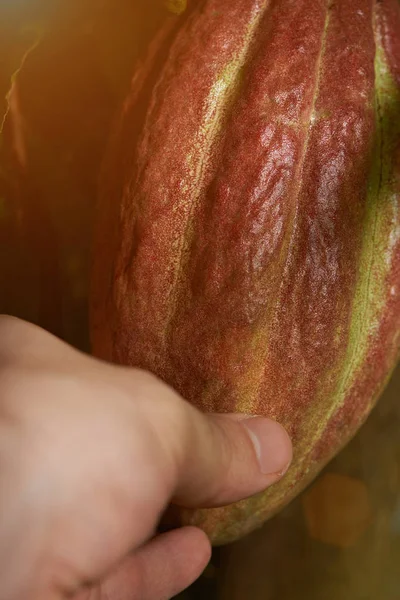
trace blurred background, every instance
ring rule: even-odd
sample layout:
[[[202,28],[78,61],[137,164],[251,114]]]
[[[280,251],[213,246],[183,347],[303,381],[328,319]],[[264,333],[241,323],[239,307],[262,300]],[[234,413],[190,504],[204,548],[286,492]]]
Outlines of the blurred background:
[[[88,349],[87,328],[87,278],[92,218],[99,167],[113,118],[128,90],[133,69],[160,24],[184,6],[184,0],[149,0],[145,2],[133,0],[3,0],[0,4],[0,156],[0,311],[19,315],[40,324],[78,347]]]
[[[95,202],[98,171],[113,119],[128,89],[133,68],[140,61],[148,42],[165,19],[173,19],[185,6],[185,0],[79,0],[2,0],[0,7],[0,312],[13,314],[37,323],[83,350],[88,350],[87,296],[92,217]],[[200,580],[178,599],[266,600],[400,600],[400,366],[380,401],[367,422],[351,443],[324,471],[307,491],[264,527],[236,543],[214,551],[212,561]]]

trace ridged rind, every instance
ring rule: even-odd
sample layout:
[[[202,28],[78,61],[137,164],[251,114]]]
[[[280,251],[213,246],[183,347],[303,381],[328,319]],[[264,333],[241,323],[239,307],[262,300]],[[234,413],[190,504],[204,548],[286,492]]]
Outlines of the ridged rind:
[[[226,508],[182,513],[183,521],[201,525],[216,544],[230,541],[255,528],[295,496],[357,431],[380,394],[397,359],[400,343],[400,6],[396,0],[296,0],[206,0],[195,5],[177,26],[172,20],[154,44],[147,62],[133,80],[132,92],[115,133],[105,165],[94,258],[92,297],[92,336],[94,353],[106,359],[149,369],[175,387],[184,397],[206,411],[240,411],[273,416],[287,428],[294,442],[294,461],[283,480],[262,494]]]

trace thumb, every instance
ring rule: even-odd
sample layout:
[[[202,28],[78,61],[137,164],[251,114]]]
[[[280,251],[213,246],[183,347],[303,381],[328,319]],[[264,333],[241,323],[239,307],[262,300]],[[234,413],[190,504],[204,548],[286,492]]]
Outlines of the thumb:
[[[292,457],[291,441],[283,427],[271,419],[237,414],[203,414],[183,399],[173,390],[151,375],[135,371],[135,402],[140,406],[143,423],[153,431],[156,442],[164,451],[157,456],[162,457],[157,470],[161,470],[169,483],[165,495],[175,503],[187,507],[207,507],[224,505],[252,495],[263,490],[280,479],[288,468]]]
[[[86,469],[94,473],[106,462],[110,463],[109,448],[112,453],[111,464],[119,456],[118,462],[126,464],[122,457],[131,457],[132,475],[129,479],[134,487],[140,477],[149,484],[155,479],[162,486],[164,501],[172,500],[188,507],[203,507],[227,504],[261,491],[278,480],[287,469],[292,457],[292,448],[288,435],[280,425],[271,419],[241,415],[203,414],[158,378],[141,370],[115,366],[82,354],[38,328],[18,321],[6,319],[3,323],[0,350],[10,364],[10,357],[18,356],[19,370],[33,363],[36,371],[49,374],[44,379],[46,393],[40,393],[41,402],[23,402],[25,415],[29,417],[30,426],[42,430],[45,423],[49,423],[48,428],[58,433],[52,442],[66,451],[59,463],[82,473]],[[35,376],[35,387],[29,386],[27,378],[23,387],[30,389],[26,397],[31,398],[39,378]],[[71,435],[76,440],[75,453],[71,453]],[[94,465],[90,460],[82,462],[82,456],[96,457]],[[60,442],[66,438],[65,448]]]
[[[248,497],[265,489],[279,480],[286,472],[292,459],[292,448],[290,440],[283,427],[271,419],[244,415],[208,415],[203,439],[199,438],[198,446],[188,450],[185,459],[186,467],[183,468],[174,498],[175,503],[190,507],[204,507],[224,505]],[[193,477],[193,472],[190,468],[191,454],[198,470],[197,476]]]

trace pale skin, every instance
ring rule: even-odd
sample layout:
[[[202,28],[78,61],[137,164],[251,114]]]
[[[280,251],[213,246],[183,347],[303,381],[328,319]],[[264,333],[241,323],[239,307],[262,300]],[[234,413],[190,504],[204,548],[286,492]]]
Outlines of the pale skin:
[[[277,424],[266,418],[247,419],[242,415],[203,415],[162,382],[147,372],[107,364],[77,351],[39,328],[13,318],[0,315],[0,600],[167,600],[192,583],[202,572],[210,558],[210,543],[202,530],[186,527],[155,536],[161,515],[172,501],[191,508],[223,505],[263,490],[281,477],[291,461],[291,443],[285,431]]]

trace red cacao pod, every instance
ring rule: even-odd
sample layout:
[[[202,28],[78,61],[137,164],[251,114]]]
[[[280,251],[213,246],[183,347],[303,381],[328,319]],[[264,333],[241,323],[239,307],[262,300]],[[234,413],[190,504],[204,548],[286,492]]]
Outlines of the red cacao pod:
[[[92,335],[94,354],[116,362],[149,369],[177,389],[184,397],[205,411],[236,411],[273,416],[288,429],[294,444],[294,462],[283,480],[264,493],[228,507],[183,513],[183,521],[202,526],[215,544],[231,541],[256,527],[294,497],[358,430],[381,392],[398,357],[400,337],[400,4],[395,0],[203,0],[194,5],[178,23],[170,23],[133,79],[132,89],[111,142],[102,180],[94,258],[92,298]]]

